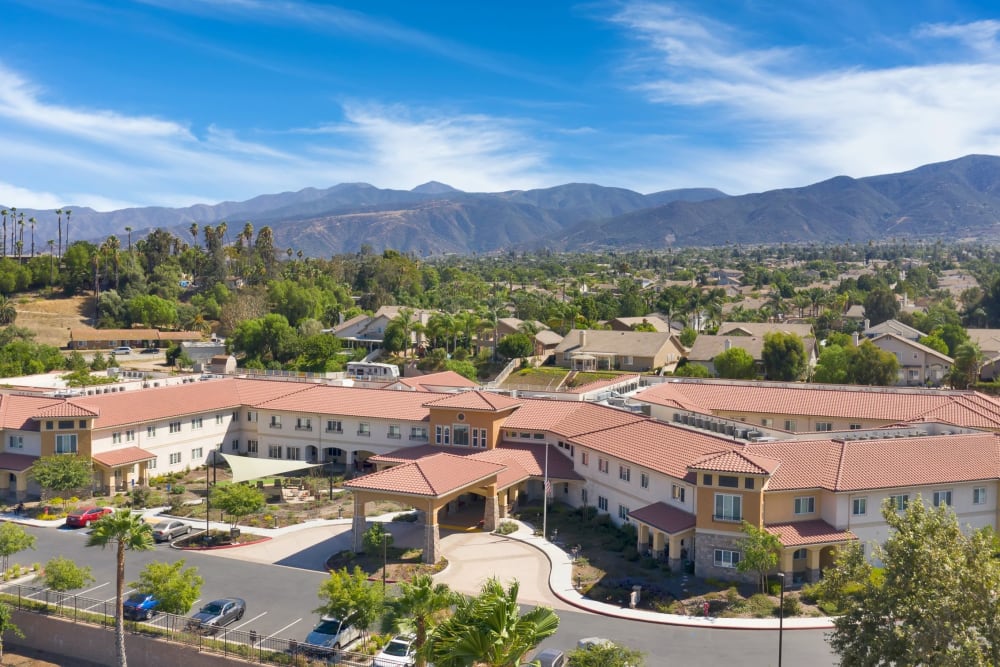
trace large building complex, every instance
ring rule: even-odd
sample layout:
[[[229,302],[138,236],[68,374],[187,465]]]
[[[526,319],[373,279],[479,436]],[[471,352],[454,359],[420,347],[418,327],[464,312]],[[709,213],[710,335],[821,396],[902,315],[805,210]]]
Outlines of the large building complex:
[[[37,456],[74,452],[93,459],[96,489],[122,492],[154,475],[204,465],[210,451],[267,459],[335,464],[356,475],[347,485],[355,492],[356,537],[360,539],[366,502],[393,497],[422,511],[426,528],[425,559],[436,560],[439,519],[459,507],[482,507],[484,527],[492,528],[523,498],[540,499],[546,476],[555,500],[576,507],[587,505],[638,528],[639,547],[679,568],[690,560],[700,576],[736,576],[743,520],[777,534],[783,546],[780,569],[798,580],[815,580],[831,562],[837,546],[858,538],[864,545],[887,536],[880,510],[885,501],[903,507],[918,494],[931,504],[953,506],[962,525],[999,527],[1000,401],[972,391],[883,389],[719,381],[669,381],[642,389],[633,400],[646,406],[649,415],[578,400],[548,400],[507,395],[471,388],[444,374],[380,389],[233,377],[162,387],[67,398],[7,394],[0,396],[4,448],[0,454],[0,488],[22,497],[30,491],[27,471]]]

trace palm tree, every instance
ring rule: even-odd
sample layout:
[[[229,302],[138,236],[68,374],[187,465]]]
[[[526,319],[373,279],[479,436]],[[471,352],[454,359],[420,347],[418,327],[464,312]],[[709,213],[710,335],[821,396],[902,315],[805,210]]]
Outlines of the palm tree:
[[[438,667],[464,667],[468,665],[478,665],[484,667],[516,667],[525,653],[558,630],[559,619],[550,607],[536,607],[522,615],[517,601],[519,586],[514,580],[506,591],[498,580],[491,578],[483,586],[479,596],[465,600],[458,604],[453,615],[438,626],[424,648],[424,655]]]
[[[68,249],[70,243],[69,238],[70,240],[70,221],[72,210],[68,209],[65,209],[64,212],[67,218],[66,223],[66,248]]]
[[[404,340],[403,347],[403,357],[407,357],[407,353],[412,344],[412,337],[415,325],[419,321],[415,319],[414,311],[409,308],[401,308],[396,317],[392,320],[399,328]]]
[[[0,295],[0,325],[9,325],[15,322],[17,315],[16,309],[13,301],[4,296]]]
[[[105,548],[110,545],[114,545],[116,552],[116,588],[115,611],[116,650],[119,667],[126,667],[125,640],[123,610],[123,597],[125,589],[125,554],[127,550],[140,551],[152,549],[154,544],[151,525],[143,521],[141,515],[133,515],[127,508],[105,516],[94,524],[92,532],[87,539],[86,546],[98,546]]]
[[[3,256],[7,256],[6,236],[7,222],[8,210],[3,208],[0,212],[0,216],[2,216],[3,236]]]
[[[55,211],[58,217],[58,255],[61,259],[62,249],[62,216],[63,210],[60,208]]]
[[[194,240],[195,245],[197,246],[198,240],[198,234],[199,226],[197,222],[192,222],[189,228],[189,232],[192,236]]]
[[[51,239],[47,241],[48,247],[49,245],[50,265],[49,287],[51,288],[54,282],[54,248],[55,240]]]
[[[132,241],[131,234],[133,230],[132,226],[127,226],[124,228],[127,233],[128,237],[128,251],[131,255],[132,249]]]
[[[35,226],[37,221],[35,217],[30,217],[29,221],[31,228],[31,257],[34,258],[35,254]]]
[[[24,227],[25,223],[24,218],[24,213],[19,214],[19,219],[18,223],[19,227],[18,253],[19,260],[22,255],[23,248],[24,244]]]
[[[461,602],[462,596],[452,590],[445,584],[435,584],[430,575],[418,575],[412,581],[399,583],[399,596],[385,602],[388,608],[385,618],[386,626],[397,632],[411,633],[415,635],[413,644],[417,651],[417,667],[426,666],[426,658],[420,650],[426,643],[430,632],[451,607]]]

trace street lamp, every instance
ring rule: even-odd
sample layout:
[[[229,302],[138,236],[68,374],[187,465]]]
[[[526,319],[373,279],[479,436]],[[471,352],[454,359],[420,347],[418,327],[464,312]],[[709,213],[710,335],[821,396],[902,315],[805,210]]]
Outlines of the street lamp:
[[[778,667],[781,667],[782,661],[783,622],[784,611],[783,602],[785,586],[785,574],[782,572],[776,573],[780,583],[779,623],[779,636],[778,659]]]
[[[382,581],[382,585],[383,595],[384,595],[386,587],[387,554],[387,539],[388,535],[383,526],[382,544],[383,542],[383,560]]]

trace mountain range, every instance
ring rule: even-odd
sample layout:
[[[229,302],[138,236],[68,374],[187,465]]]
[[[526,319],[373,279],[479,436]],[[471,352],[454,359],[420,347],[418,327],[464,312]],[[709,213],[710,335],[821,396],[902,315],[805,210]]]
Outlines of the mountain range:
[[[246,201],[176,208],[148,207],[102,212],[72,205],[71,240],[86,239],[98,242],[114,233],[124,238],[126,227],[132,227],[134,240],[153,228],[165,228],[189,241],[191,224],[214,225],[226,220],[231,240],[248,220],[257,228],[270,225],[278,248],[302,249],[307,256],[322,256],[357,251],[365,243],[377,252],[387,248],[423,255],[487,253],[512,248],[544,248],[573,251],[784,242],[842,243],[911,238],[995,242],[1000,240],[1000,156],[972,155],[950,161],[926,165],[903,173],[857,178],[840,176],[808,186],[731,197],[714,188],[679,189],[643,194],[626,189],[574,183],[543,189],[471,194],[432,180],[411,190],[382,189],[365,183],[344,183],[325,189],[307,188],[296,192],[262,195]],[[36,248],[56,236],[56,216],[52,211],[18,210],[37,219]]]

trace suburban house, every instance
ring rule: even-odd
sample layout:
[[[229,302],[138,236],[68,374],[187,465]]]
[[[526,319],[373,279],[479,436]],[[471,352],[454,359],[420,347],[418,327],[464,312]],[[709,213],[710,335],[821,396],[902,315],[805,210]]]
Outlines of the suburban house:
[[[665,333],[672,332],[666,321],[659,316],[654,314],[650,314],[642,317],[620,317],[607,321],[613,331],[633,331],[635,326],[640,325],[647,325],[653,327],[653,330],[660,333]]]
[[[983,355],[983,362],[980,369],[980,380],[991,381],[1000,376],[1000,330],[994,329],[967,329],[970,340],[978,345]]]
[[[754,360],[759,370],[763,373],[763,352],[765,335],[772,332],[790,333],[799,336],[803,342],[809,367],[814,366],[818,356],[816,343],[810,324],[784,323],[759,323],[725,322],[719,327],[717,335],[699,335],[690,349],[684,356],[689,364],[696,364],[706,368],[714,375],[718,373],[714,365],[714,359],[720,354],[734,347],[745,350]]]
[[[869,339],[874,339],[886,334],[892,334],[902,338],[916,342],[926,334],[916,329],[894,319],[890,319],[874,326],[868,326],[868,322],[866,319],[864,328],[861,335]]]
[[[96,350],[111,349],[122,346],[141,348],[163,348],[172,343],[177,344],[204,340],[205,336],[199,331],[160,331],[156,329],[90,329],[78,328],[70,330],[69,349],[76,350]]]
[[[672,368],[685,351],[678,338],[670,333],[572,329],[554,349],[556,365],[580,371],[601,370],[620,370],[646,372],[665,367]]]
[[[326,331],[332,335],[342,340],[352,347],[364,347],[371,350],[381,347],[383,341],[386,328],[391,321],[396,318],[405,307],[392,305],[380,307],[373,315],[359,315],[349,319]],[[408,309],[411,313],[414,322],[425,326],[435,311],[416,309]],[[415,347],[421,346],[424,342],[424,337],[421,331],[414,330],[410,332],[411,344]]]
[[[939,386],[949,375],[954,362],[952,358],[918,342],[892,334],[884,334],[872,339],[872,344],[895,355],[900,365],[898,385],[907,386],[918,386],[922,385]]]

